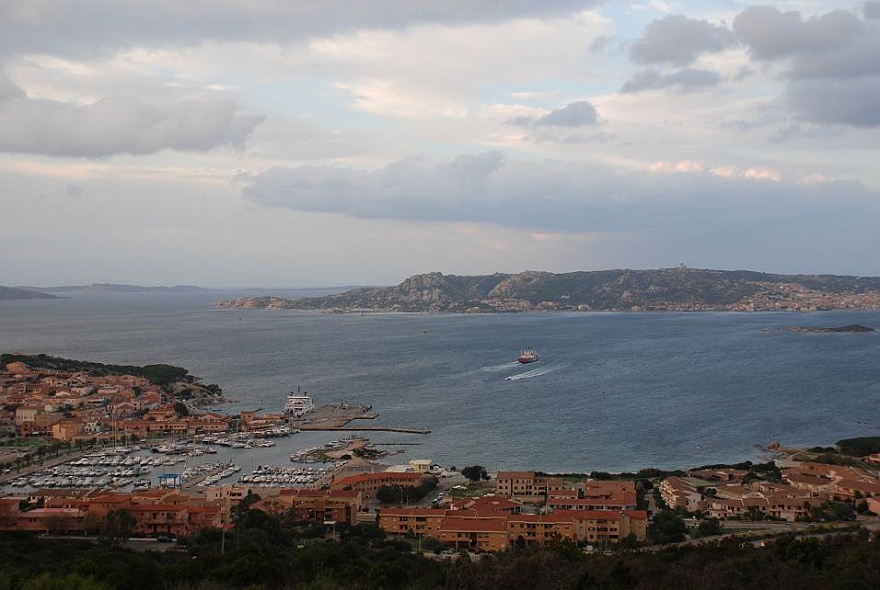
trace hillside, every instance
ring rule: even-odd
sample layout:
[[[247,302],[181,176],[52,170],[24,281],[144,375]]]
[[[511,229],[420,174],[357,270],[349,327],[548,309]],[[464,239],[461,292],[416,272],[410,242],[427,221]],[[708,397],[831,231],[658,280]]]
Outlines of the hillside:
[[[727,310],[744,311],[848,309],[880,309],[880,277],[863,277],[828,275],[787,275],[742,271],[706,270],[680,267],[670,269],[585,271],[560,274],[532,271],[515,274],[497,274],[482,276],[461,276],[432,273],[413,276],[394,287],[362,288],[322,297],[291,299],[266,296],[214,302],[215,307],[242,309],[290,309],[352,312],[379,311],[450,313],[510,312],[545,310],[596,311],[695,310],[712,311]]]
[[[60,298],[55,295],[43,292],[27,289],[7,287],[0,286],[0,300],[11,300],[34,299],[55,299]]]
[[[72,285],[53,287],[40,288],[39,290],[47,293],[151,293],[155,292],[162,293],[176,293],[202,291],[206,290],[197,286],[185,285],[163,286],[148,287],[144,286],[123,284],[101,283],[86,285]],[[25,287],[28,289],[35,289],[30,287]]]

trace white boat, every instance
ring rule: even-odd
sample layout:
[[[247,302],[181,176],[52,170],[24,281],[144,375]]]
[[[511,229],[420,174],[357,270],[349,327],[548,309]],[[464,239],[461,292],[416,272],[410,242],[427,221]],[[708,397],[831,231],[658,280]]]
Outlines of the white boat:
[[[296,393],[292,392],[287,396],[287,400],[283,412],[288,419],[296,419],[301,418],[306,414],[314,410],[315,406],[311,397],[306,393],[300,393],[299,388]]]

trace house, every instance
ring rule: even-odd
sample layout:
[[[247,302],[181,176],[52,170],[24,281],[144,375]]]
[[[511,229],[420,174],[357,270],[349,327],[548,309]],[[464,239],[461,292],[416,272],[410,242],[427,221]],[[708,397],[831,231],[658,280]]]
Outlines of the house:
[[[523,502],[540,503],[545,501],[549,493],[566,489],[563,478],[530,471],[500,471],[496,476],[496,494]]]
[[[397,487],[419,487],[422,483],[423,478],[422,474],[413,472],[386,472],[366,473],[344,477],[336,480],[330,485],[330,490],[354,490],[363,492],[365,498],[373,497],[380,488],[388,486]]]
[[[647,512],[639,510],[615,511],[555,511],[545,514],[524,514],[502,510],[471,509],[461,510],[452,510],[417,508],[382,508],[378,520],[380,528],[390,535],[414,534],[432,537],[459,549],[477,549],[489,551],[501,551],[515,545],[541,545],[560,540],[606,544],[616,544],[632,534],[639,542],[647,538]]]
[[[299,520],[320,523],[331,521],[342,523],[357,524],[357,515],[361,508],[362,494],[359,490],[324,490],[288,488],[280,489],[277,499],[283,505]]]

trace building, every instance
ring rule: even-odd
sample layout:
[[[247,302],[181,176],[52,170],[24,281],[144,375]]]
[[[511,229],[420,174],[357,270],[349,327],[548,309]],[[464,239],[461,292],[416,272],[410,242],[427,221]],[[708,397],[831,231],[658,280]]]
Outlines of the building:
[[[567,489],[563,477],[552,476],[530,471],[500,471],[496,476],[496,494],[522,502],[541,503],[545,501],[550,493]]]
[[[409,534],[432,537],[457,549],[475,549],[489,551],[501,551],[513,546],[543,545],[562,540],[593,544],[616,544],[631,535],[639,542],[647,539],[647,512],[640,510],[608,511],[559,510],[546,514],[522,514],[505,510],[492,510],[489,503],[481,503],[474,509],[450,510],[418,508],[385,508],[380,511],[378,522],[381,529],[392,535]]]
[[[408,487],[415,488],[421,486],[423,479],[423,474],[412,472],[386,472],[366,473],[344,477],[336,480],[330,485],[330,490],[353,490],[363,492],[365,498],[372,498],[380,488],[389,486],[394,487]]]
[[[293,515],[299,520],[320,523],[331,521],[353,525],[357,523],[357,516],[361,508],[362,500],[362,493],[357,490],[335,490],[291,489],[286,488],[279,491],[278,499],[281,503],[288,506]]]

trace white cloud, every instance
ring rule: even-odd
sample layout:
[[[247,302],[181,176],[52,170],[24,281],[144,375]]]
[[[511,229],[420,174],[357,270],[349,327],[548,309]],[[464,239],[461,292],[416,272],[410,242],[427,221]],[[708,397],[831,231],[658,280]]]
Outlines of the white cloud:
[[[846,5],[830,0],[780,0],[767,9],[718,0],[700,3],[579,1],[494,3],[460,0],[399,2],[332,0],[325,2],[203,2],[8,0],[0,21],[0,182],[6,191],[0,225],[0,264],[10,277],[40,270],[52,277],[87,260],[95,273],[152,272],[156,283],[215,281],[301,284],[396,281],[413,272],[436,270],[456,273],[678,264],[790,270],[880,272],[876,256],[880,169],[876,165],[878,34],[874,2]],[[100,232],[124,218],[126,227]],[[36,230],[48,243],[34,244]]]
[[[210,103],[183,102],[164,110],[124,99],[105,98],[91,105],[81,106],[46,100],[35,100],[20,96],[0,101],[0,147],[0,151],[72,157],[105,157],[120,153],[147,154],[167,149],[182,150],[208,150],[221,146],[241,147],[255,125],[262,121],[262,117],[237,115],[235,105],[229,100]]]

